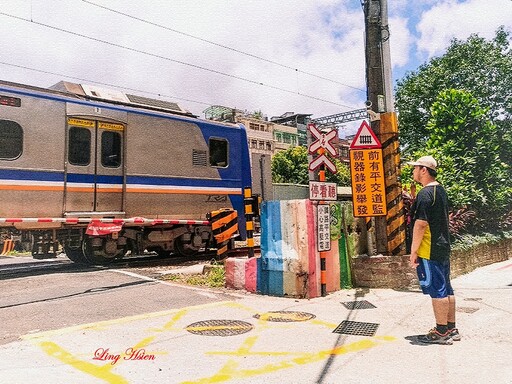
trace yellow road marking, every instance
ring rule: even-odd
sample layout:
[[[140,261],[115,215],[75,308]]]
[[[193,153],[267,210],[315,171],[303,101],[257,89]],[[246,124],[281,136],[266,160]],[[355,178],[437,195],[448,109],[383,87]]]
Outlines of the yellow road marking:
[[[112,326],[159,317],[172,316],[170,320],[161,327],[151,328],[145,331],[153,334],[144,338],[134,345],[132,349],[141,349],[153,343],[159,334],[169,331],[181,332],[185,330],[242,329],[248,328],[240,325],[226,326],[207,326],[183,328],[176,325],[179,321],[192,312],[217,307],[229,307],[246,311],[252,315],[258,313],[252,307],[230,301],[213,303],[179,309],[139,315],[65,328],[57,330],[22,336],[26,340],[30,340],[37,345],[48,355],[80,371],[103,380],[108,383],[124,384],[130,382],[125,378],[113,372],[116,366],[109,361],[103,365],[97,365],[76,356],[84,357],[83,353],[73,354],[49,339],[51,337],[86,330],[101,332],[107,330]],[[280,323],[271,323],[260,318],[256,321],[257,325],[255,329],[258,335],[250,334],[235,351],[205,351],[204,355],[220,355],[231,356],[219,370],[212,376],[183,383],[218,383],[236,379],[242,379],[271,373],[279,370],[291,368],[327,359],[331,356],[357,352],[376,347],[383,343],[397,340],[390,336],[375,337],[330,349],[312,352],[291,351],[287,352],[273,351],[253,351],[254,346],[264,331],[270,328],[284,325]],[[254,368],[248,369],[243,369],[239,366],[249,356],[265,356],[282,357],[283,361],[277,361]],[[315,319],[300,324],[319,325],[333,330],[337,325]],[[123,360],[124,352],[118,362]],[[268,313],[273,317],[277,313]],[[288,328],[292,323],[286,323]]]
[[[255,376],[295,367],[320,361],[328,358],[333,355],[341,355],[349,353],[354,353],[376,347],[384,342],[389,342],[397,339],[388,335],[382,337],[376,337],[372,339],[367,339],[340,346],[333,349],[324,350],[312,353],[310,352],[305,352],[296,357],[290,359],[268,364],[255,369],[238,369],[240,364],[234,359],[228,360],[222,368],[217,373],[212,376],[203,378],[193,381],[186,381],[181,384],[199,384],[218,383],[231,380],[240,379],[244,379]],[[233,354],[239,357],[246,357],[252,355],[250,349],[256,341],[257,337],[253,336],[236,351],[228,354]],[[212,352],[214,353],[222,354],[222,352]],[[258,355],[264,352],[257,352]]]
[[[73,354],[67,351],[55,343],[48,341],[42,341],[38,343],[45,353],[78,370],[113,384],[120,384],[129,383],[129,381],[120,375],[110,372],[114,366],[109,363],[101,366],[76,358]]]

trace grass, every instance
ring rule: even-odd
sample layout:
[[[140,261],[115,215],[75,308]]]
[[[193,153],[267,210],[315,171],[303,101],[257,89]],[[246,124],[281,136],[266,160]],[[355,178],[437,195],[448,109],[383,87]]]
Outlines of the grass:
[[[225,283],[225,268],[221,265],[214,265],[205,272],[206,273],[200,274],[170,274],[160,277],[161,280],[171,281],[179,283],[184,284],[195,286],[207,287],[214,288],[224,287]]]

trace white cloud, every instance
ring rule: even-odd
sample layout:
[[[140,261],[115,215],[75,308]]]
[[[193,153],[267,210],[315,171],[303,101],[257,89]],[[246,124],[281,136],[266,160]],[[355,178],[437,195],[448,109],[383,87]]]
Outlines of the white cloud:
[[[216,104],[250,110],[260,110],[268,116],[279,115],[288,111],[312,113],[315,118],[361,107],[366,99],[364,29],[364,14],[359,0],[218,0],[214,1],[184,0],[140,2],[132,0],[38,0],[2,0],[1,12],[33,20],[32,23],[0,15],[0,24],[2,61],[37,69],[46,73],[0,64],[0,79],[46,87],[64,79],[77,82],[114,84],[146,96],[165,95],[200,116],[207,105]],[[466,38],[472,31],[492,36],[497,26],[511,22],[510,0],[472,0],[464,2],[424,0],[410,1],[388,1],[391,38],[390,42],[392,64],[397,73],[416,67],[418,50],[425,56],[442,53],[452,37]],[[127,47],[131,50],[68,34],[36,23],[43,23]],[[87,1],[93,2],[165,27],[150,24],[91,5]],[[232,48],[226,50],[205,40]],[[415,46],[416,27],[419,38]],[[272,63],[248,55],[276,62]],[[198,37],[186,36],[175,31]]]
[[[429,10],[423,13],[421,20],[418,24],[417,29],[420,35],[417,45],[419,51],[423,52],[429,58],[443,53],[449,45],[452,38],[465,39],[472,33],[478,33],[481,37],[492,38],[495,34],[496,29],[502,24],[511,29],[512,25],[512,1],[508,0],[471,0],[463,2],[458,2],[454,0],[448,0],[434,6]]]
[[[18,35],[3,52],[10,62],[102,83],[116,84],[149,92],[251,110],[261,109],[267,115],[278,115],[288,111],[313,113],[316,117],[334,113],[360,106],[366,95],[352,87],[364,89],[364,17],[359,7],[349,9],[346,2],[331,0],[297,2],[292,0],[270,1],[202,1],[186,0],[142,2],[110,0],[90,0],[96,3],[187,34],[232,48],[228,50],[207,42],[101,9],[85,2],[48,0],[41,2],[5,0],[4,12],[132,48],[129,50],[71,35],[31,23],[0,16],[0,34],[12,36],[12,30]],[[2,79],[43,86],[48,86],[60,80],[57,76],[2,67]],[[201,114],[206,105],[180,102],[197,114]],[[232,50],[241,51],[291,67],[285,68]],[[335,81],[328,81],[308,75],[305,71]]]
[[[402,67],[408,64],[414,39],[407,27],[407,20],[403,18],[394,17],[389,19],[390,33],[390,39],[391,59],[393,67]]]

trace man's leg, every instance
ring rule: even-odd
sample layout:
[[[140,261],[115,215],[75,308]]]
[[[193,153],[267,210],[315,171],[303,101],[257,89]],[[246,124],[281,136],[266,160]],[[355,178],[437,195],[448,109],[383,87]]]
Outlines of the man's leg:
[[[436,324],[446,327],[449,320],[450,306],[450,301],[448,297],[442,298],[432,298],[432,302]]]
[[[449,308],[447,320],[448,322],[455,323],[456,321],[456,313],[455,315],[456,309],[456,302],[455,297],[454,295],[450,295],[448,296],[449,304]]]
[[[436,326],[434,329],[430,330],[428,334],[424,335],[419,335],[418,340],[425,343],[448,344],[454,343],[449,334],[448,327],[449,300],[447,296],[443,298],[432,298],[432,303],[436,322]]]

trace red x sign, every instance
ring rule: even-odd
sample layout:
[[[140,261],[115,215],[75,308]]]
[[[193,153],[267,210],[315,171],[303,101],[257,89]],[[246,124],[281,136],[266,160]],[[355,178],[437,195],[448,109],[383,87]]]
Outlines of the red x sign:
[[[309,147],[309,154],[316,154],[319,148],[323,148],[333,156],[336,156],[337,154],[336,148],[332,145],[331,141],[336,138],[336,134],[337,134],[336,130],[332,130],[325,134],[319,131],[314,124],[309,124],[308,128],[312,135],[316,139]]]

